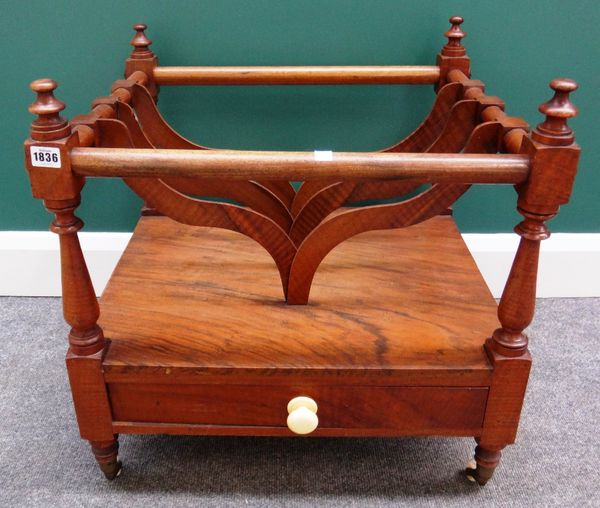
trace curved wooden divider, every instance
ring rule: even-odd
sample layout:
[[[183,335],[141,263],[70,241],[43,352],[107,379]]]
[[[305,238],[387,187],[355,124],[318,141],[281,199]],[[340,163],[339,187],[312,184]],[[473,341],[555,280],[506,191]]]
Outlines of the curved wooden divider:
[[[286,207],[278,200],[273,198],[273,194],[256,182],[250,181],[238,181],[233,186],[231,181],[226,183],[222,180],[209,180],[181,177],[161,178],[168,186],[184,194],[205,197],[224,197],[235,201],[271,219],[281,227],[284,231],[288,232],[292,224],[292,219]]]
[[[361,202],[369,200],[377,200],[398,197],[408,194],[417,188],[422,184],[413,182],[397,180],[397,181],[390,180],[386,181],[378,180],[373,181],[365,181],[356,186],[345,201],[344,205],[354,205]]]
[[[297,191],[290,209],[293,218],[295,218],[311,199],[319,192],[333,184],[338,183],[336,180],[312,180],[303,182]]]
[[[425,220],[444,211],[469,188],[469,184],[436,184],[414,197],[399,203],[371,206],[344,211],[327,218],[332,212],[347,203],[383,196],[403,195],[423,182],[377,180],[362,182],[351,181],[337,182],[318,180],[313,187],[314,192],[293,220],[288,210],[300,203],[289,182],[265,182],[209,180],[172,176],[161,178],[124,178],[125,182],[153,208],[179,222],[191,225],[221,228],[239,232],[253,239],[270,253],[279,271],[285,297],[290,304],[307,304],[313,277],[321,262],[331,250],[346,239],[366,231],[405,227]],[[421,125],[422,135],[413,134],[390,151],[402,151],[402,146],[411,150],[428,138],[432,143],[420,152],[446,153],[460,153],[463,148],[465,153],[491,153],[497,151],[501,135],[500,122],[491,122],[477,125],[478,102],[474,100],[456,101],[461,84],[454,83],[444,87],[445,91],[434,110]],[[100,147],[119,148],[154,148],[207,149],[182,138],[164,121],[147,90],[142,85],[134,85],[132,95],[132,107],[125,103],[117,103],[117,119],[99,119],[96,124]],[[232,199],[250,207],[197,199],[185,194],[210,195]]]
[[[289,278],[289,271],[296,249],[284,230],[269,218],[253,210],[225,203],[208,202],[192,198],[177,191],[158,178],[123,178],[129,187],[151,206],[163,214],[179,222],[190,225],[209,227],[217,227],[241,233],[253,239],[269,252],[279,271],[285,297]],[[101,119],[96,122],[99,141],[98,146],[125,148],[133,147],[133,142],[125,123],[119,120],[109,119]]]
[[[330,251],[342,242],[360,233],[380,229],[391,229],[404,227],[421,222],[442,212],[462,195],[471,186],[467,184],[435,184],[430,188],[409,200],[398,203],[353,209],[339,214],[319,224],[306,238],[299,247],[291,267],[287,297],[288,304],[307,304],[313,278],[322,261]],[[492,153],[497,151],[501,133],[501,125],[495,121],[478,126],[472,133],[464,149],[464,153],[479,153],[483,150],[487,153]]]
[[[296,192],[292,186],[290,182],[280,181],[262,181],[257,182],[277,197],[286,207],[288,211],[290,211]]]
[[[414,131],[401,141],[387,148],[379,150],[383,152],[421,152],[426,151],[441,134],[454,106],[461,99],[463,91],[463,86],[459,83],[448,83],[441,88],[438,92],[432,109],[428,115],[418,127]]]
[[[287,232],[291,226],[292,222],[291,216],[286,206],[276,197],[261,185],[251,181],[242,181],[230,182],[225,186],[221,180],[202,180],[180,177],[170,177],[161,179],[168,185],[183,194],[193,194],[199,196],[209,196],[220,197],[234,200],[270,218]],[[135,148],[156,148],[151,140],[145,133],[140,126],[131,105],[123,103],[117,103],[117,118],[125,123],[128,129]]]
[[[166,122],[148,91],[143,85],[136,84],[131,87],[131,106],[134,111],[138,122],[141,128],[149,140],[155,148],[178,149],[190,149],[207,150],[208,148],[188,140],[182,136],[177,132]]]
[[[188,149],[209,150],[210,148],[189,141],[173,129],[164,119],[147,89],[139,84],[132,86],[132,94],[131,103],[141,127],[154,147],[159,148]],[[296,192],[289,182],[262,181],[258,182],[263,189],[268,191],[289,211]],[[279,206],[271,203],[270,208]],[[229,185],[235,185],[232,181]]]
[[[322,189],[314,195],[300,211],[294,219],[293,223],[289,231],[289,236],[296,246],[300,245],[305,238],[321,223],[323,219],[339,208],[347,201],[348,197],[356,187],[357,183],[350,181],[344,182],[336,182]]]
[[[314,228],[331,213],[343,205],[348,203],[353,194],[356,201],[356,195],[368,199],[379,199],[382,193],[391,197],[400,196],[416,189],[425,182],[379,181],[366,182],[371,185],[364,186],[360,183],[350,182],[340,182],[332,184],[315,193],[294,218],[289,234],[295,245],[299,245]],[[436,141],[423,151],[441,153],[456,153],[461,151],[477,123],[478,104],[476,100],[458,101],[452,108]]]
[[[132,87],[131,103],[141,126],[151,143],[157,148],[172,148],[208,150],[209,148],[192,142],[179,134],[164,120],[149,92],[143,85],[137,84]],[[383,152],[416,152],[423,151],[433,142],[443,129],[452,107],[460,97],[463,87],[461,83],[448,83],[439,90],[431,112],[416,130],[402,141],[380,151]],[[258,183],[281,203],[295,216],[311,197],[327,186],[332,182],[305,182],[296,193],[289,182],[277,181],[262,181]],[[362,195],[361,199],[379,199],[396,195],[398,182],[360,182],[355,190]],[[261,207],[261,211],[277,208],[275,204]],[[283,226],[282,216],[275,216],[279,224]],[[398,189],[403,190],[405,185]]]
[[[459,100],[463,91],[463,86],[459,83],[448,83],[439,90],[431,111],[422,123],[410,134],[400,142],[379,151],[384,152],[424,152],[432,145],[442,132],[453,107]],[[402,193],[407,193],[415,188],[405,191],[405,186],[398,186],[399,182],[375,181],[371,182],[362,182],[357,185],[354,191],[359,198],[354,197],[351,202],[373,199],[383,199],[398,195],[396,188]],[[314,181],[312,182],[304,182],[297,192],[291,207],[292,216],[296,217],[302,208],[319,192],[335,182],[329,181],[322,182]]]

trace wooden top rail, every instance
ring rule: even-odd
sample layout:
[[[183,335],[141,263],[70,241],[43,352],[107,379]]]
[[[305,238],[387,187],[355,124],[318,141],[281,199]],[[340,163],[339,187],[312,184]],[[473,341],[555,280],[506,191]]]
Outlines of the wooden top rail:
[[[153,68],[154,81],[159,85],[304,85],[403,84],[436,84],[440,78],[440,68],[436,66],[303,66],[217,67],[158,67]]]
[[[316,152],[269,152],[261,151],[149,149],[75,148],[71,150],[72,171],[79,175],[103,177],[154,177],[179,176],[211,179],[252,180],[369,179],[397,179],[426,182],[471,183],[503,183],[516,184],[526,180],[529,173],[529,157],[522,155],[390,153]]]

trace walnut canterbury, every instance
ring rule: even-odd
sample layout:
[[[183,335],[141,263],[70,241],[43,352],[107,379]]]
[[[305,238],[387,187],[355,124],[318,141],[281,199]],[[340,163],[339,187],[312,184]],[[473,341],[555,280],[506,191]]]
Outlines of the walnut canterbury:
[[[435,66],[297,67],[160,67],[142,23],[134,26],[133,51],[125,64],[125,78],[114,82],[109,96],[96,98],[89,113],[66,120],[58,114],[66,107],[52,94],[58,85],[48,78],[30,84],[38,97],[28,110],[37,116],[24,149],[33,194],[55,215],[51,228],[60,238],[64,316],[70,327],[67,365],[81,436],[88,440],[104,474],[113,479],[122,468],[117,457],[119,433],[278,435],[468,435],[476,437],[475,465],[468,469],[468,476],[485,485],[499,462],[501,449],[514,442],[531,362],[524,330],[533,319],[539,245],[549,234],[546,224],[569,199],[580,153],[566,120],[578,113],[568,97],[578,86],[569,78],[551,81],[554,97],[539,108],[547,118],[531,132],[523,120],[505,113],[502,99],[486,95],[483,82],[470,78],[470,61],[462,44],[462,18],[454,16]],[[160,86],[175,85],[259,85],[315,84],[434,84],[437,95],[430,114],[412,134],[391,147],[368,153],[265,152],[211,149],[188,141],[167,125],[156,106]],[[523,221],[514,228],[521,239],[495,319],[496,307],[452,222],[450,206],[474,184],[514,184]],[[93,288],[77,235],[84,223],[74,215],[88,177],[120,177],[145,203],[140,223],[99,304]],[[263,253],[241,237],[217,229],[240,233],[260,245],[276,264],[286,305],[278,305]],[[396,246],[399,260],[385,264],[390,246]],[[393,203],[356,206],[360,202],[396,198]],[[241,275],[237,254],[254,274]],[[383,273],[378,292],[365,289]],[[221,263],[218,277],[211,274],[210,263]],[[253,397],[260,399],[259,410],[247,404]],[[404,260],[410,270],[397,277]],[[297,191],[291,181],[303,182]]]

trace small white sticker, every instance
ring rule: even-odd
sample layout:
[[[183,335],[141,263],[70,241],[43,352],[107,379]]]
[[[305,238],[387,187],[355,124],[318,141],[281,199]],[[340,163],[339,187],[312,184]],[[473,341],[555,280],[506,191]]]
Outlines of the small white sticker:
[[[332,161],[333,159],[333,152],[331,151],[323,151],[315,150],[314,153],[314,160],[317,161]]]
[[[38,167],[55,168],[61,168],[61,158],[60,149],[55,147],[31,146],[30,149],[30,153],[32,166]]]

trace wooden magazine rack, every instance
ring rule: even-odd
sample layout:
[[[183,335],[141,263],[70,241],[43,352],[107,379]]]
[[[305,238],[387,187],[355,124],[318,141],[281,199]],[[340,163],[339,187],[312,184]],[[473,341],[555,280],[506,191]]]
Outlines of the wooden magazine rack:
[[[483,82],[470,79],[470,63],[462,43],[461,17],[454,17],[435,67],[160,67],[141,24],[134,26],[133,52],[126,62],[126,79],[114,82],[110,95],[94,100],[91,112],[68,121],[58,115],[65,105],[52,95],[57,83],[46,78],[31,83],[38,97],[29,110],[37,116],[24,149],[33,193],[55,217],[50,229],[60,236],[64,317],[70,327],[67,366],[81,436],[88,441],[105,476],[113,479],[122,469],[117,456],[119,434],[142,433],[237,435],[391,436],[416,435],[474,436],[478,444],[467,476],[483,485],[491,476],[506,445],[514,442],[531,363],[525,330],[533,318],[539,243],[550,235],[545,224],[569,198],[580,152],[566,120],[578,112],[568,99],[577,83],[563,78],[550,82],[555,96],[539,108],[546,118],[532,133],[522,119],[506,115],[501,98],[485,95]],[[435,84],[436,96],[430,115],[410,136],[389,148],[371,153],[234,151],[206,149],[181,137],[163,119],[155,106],[160,85],[363,84]],[[465,246],[448,209],[472,184],[512,184],[518,193],[518,211],[525,219],[514,228],[521,239],[499,306],[495,303]],[[77,238],[83,222],[74,215],[85,180],[90,177],[121,177],[145,202],[142,218],[99,303]],[[358,206],[354,204],[396,197],[393,203]],[[291,181],[304,182],[296,191]]]

